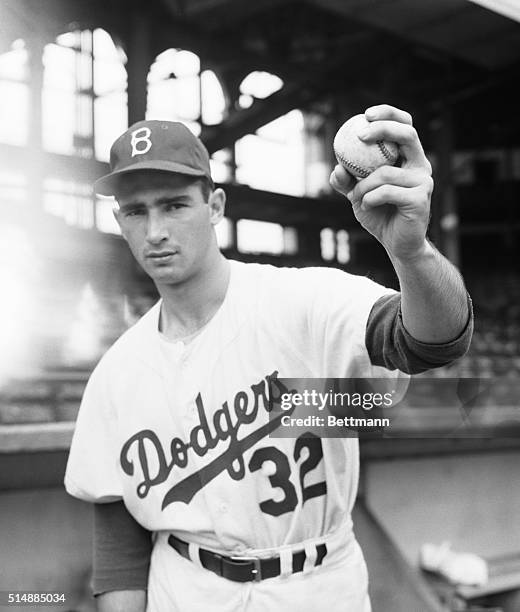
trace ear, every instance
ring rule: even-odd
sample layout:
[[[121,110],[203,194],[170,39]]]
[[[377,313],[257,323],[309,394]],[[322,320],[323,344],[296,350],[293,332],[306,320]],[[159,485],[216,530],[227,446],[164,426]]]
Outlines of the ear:
[[[210,221],[212,225],[218,224],[223,217],[225,212],[226,194],[222,188],[216,188],[211,194],[208,201],[209,208],[210,214]]]

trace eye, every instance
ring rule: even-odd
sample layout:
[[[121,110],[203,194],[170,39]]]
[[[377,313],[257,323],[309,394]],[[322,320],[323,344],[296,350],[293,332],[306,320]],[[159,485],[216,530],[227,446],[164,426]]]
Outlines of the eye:
[[[184,203],[176,202],[170,202],[172,203],[167,203],[165,206],[165,210],[168,212],[173,210],[177,210],[185,207],[186,206]]]
[[[128,218],[140,216],[144,214],[144,211],[140,209],[133,209],[131,210],[130,210],[125,213],[125,217]]]

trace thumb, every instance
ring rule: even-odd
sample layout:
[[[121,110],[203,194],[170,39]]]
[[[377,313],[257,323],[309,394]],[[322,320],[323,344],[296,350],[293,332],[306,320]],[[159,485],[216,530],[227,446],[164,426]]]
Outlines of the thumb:
[[[346,197],[349,192],[353,189],[356,183],[356,179],[341,165],[337,164],[331,174],[329,181],[334,190]]]

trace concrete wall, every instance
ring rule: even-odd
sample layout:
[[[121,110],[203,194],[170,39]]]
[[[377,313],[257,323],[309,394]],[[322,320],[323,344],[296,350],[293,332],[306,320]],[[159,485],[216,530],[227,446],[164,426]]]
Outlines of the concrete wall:
[[[93,601],[88,591],[88,583],[90,579],[92,514],[90,506],[72,498],[61,488],[0,491],[0,591],[16,590],[21,591],[40,590],[66,593],[67,606],[45,607],[47,612],[89,612],[94,609]],[[34,606],[26,609],[34,611]],[[16,606],[16,610],[24,609]]]
[[[366,500],[368,506],[409,561],[416,565],[421,542],[440,544],[444,540],[450,541],[454,550],[461,552],[470,552],[487,557],[520,552],[520,451],[498,453],[470,454],[450,456],[385,459],[380,461],[372,460],[362,466]]]

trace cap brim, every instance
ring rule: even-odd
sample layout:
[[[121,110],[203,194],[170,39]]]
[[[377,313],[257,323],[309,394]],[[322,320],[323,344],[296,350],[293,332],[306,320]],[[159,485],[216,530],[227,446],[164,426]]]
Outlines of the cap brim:
[[[133,172],[147,170],[177,173],[190,176],[208,176],[205,172],[199,169],[195,169],[178,163],[158,160],[150,160],[136,163],[120,170],[115,171],[102,177],[95,181],[94,186],[95,193],[105,196],[111,196],[115,195],[119,179],[123,176]]]

